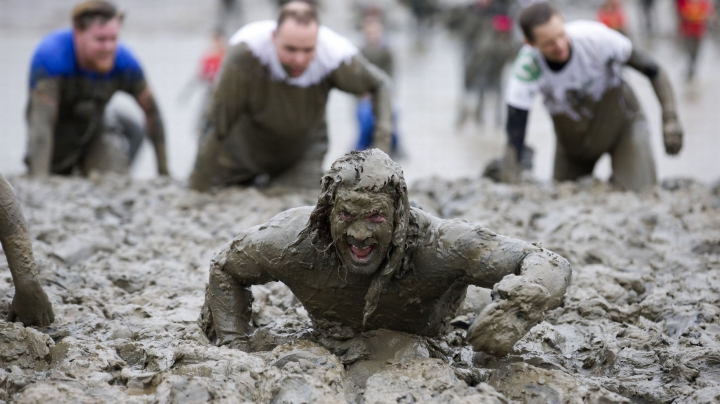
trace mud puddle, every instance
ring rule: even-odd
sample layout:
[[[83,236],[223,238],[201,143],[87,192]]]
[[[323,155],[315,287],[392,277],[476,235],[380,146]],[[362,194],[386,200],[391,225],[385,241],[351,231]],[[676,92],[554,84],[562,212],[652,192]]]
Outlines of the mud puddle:
[[[133,181],[111,176],[89,180],[55,178],[40,183],[12,177],[31,231],[41,278],[55,309],[56,322],[47,329],[24,328],[19,324],[0,323],[0,399],[9,402],[114,402],[149,403],[230,402],[503,403],[648,402],[707,403],[720,401],[720,191],[689,181],[672,181],[640,195],[614,191],[605,184],[589,181],[578,184],[503,186],[480,180],[445,181],[429,180],[416,183],[410,194],[416,205],[442,217],[467,219],[506,235],[539,242],[569,259],[575,272],[564,304],[519,342],[510,356],[500,359],[474,353],[463,342],[463,322],[472,319],[474,309],[488,303],[484,291],[472,289],[453,332],[434,341],[378,332],[367,337],[408,345],[391,356],[377,355],[379,363],[346,369],[342,362],[319,344],[303,339],[311,327],[306,314],[282,283],[254,287],[255,346],[264,350],[252,353],[210,346],[197,326],[211,256],[242,229],[265,221],[286,208],[313,204],[317,195],[229,189],[210,196],[184,190],[181,183],[169,180]],[[0,261],[0,316],[5,316],[14,291],[4,256]]]

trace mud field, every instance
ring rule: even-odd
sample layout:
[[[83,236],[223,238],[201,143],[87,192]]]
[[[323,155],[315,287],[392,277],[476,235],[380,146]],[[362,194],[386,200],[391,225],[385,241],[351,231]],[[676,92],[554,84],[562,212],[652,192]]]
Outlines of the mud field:
[[[504,186],[481,180],[427,180],[416,183],[410,193],[417,206],[443,217],[464,218],[506,235],[538,242],[568,258],[575,269],[565,303],[517,344],[512,355],[499,360],[475,353],[461,342],[465,332],[461,327],[436,340],[416,339],[412,348],[387,359],[360,389],[337,358],[313,342],[300,340],[311,328],[306,314],[283,284],[254,287],[255,347],[263,351],[251,353],[210,346],[196,323],[203,300],[211,255],[243,228],[260,223],[287,208],[315,203],[315,195],[239,189],[206,195],[190,192],[173,180],[132,181],[118,177],[97,177],[90,180],[53,178],[45,182],[31,182],[21,177],[10,177],[26,214],[43,284],[53,304],[57,321],[48,329],[25,328],[20,324],[0,323],[0,401],[24,403],[65,402],[135,402],[139,403],[240,402],[305,403],[309,402],[578,403],[652,402],[707,403],[720,401],[720,190],[688,181],[666,181],[663,186],[640,195],[614,191],[605,184],[591,180],[577,184]],[[0,315],[5,316],[14,291],[6,260],[0,257]],[[473,288],[459,314],[470,317],[485,301],[484,291]],[[399,341],[408,336],[391,335],[385,341]]]

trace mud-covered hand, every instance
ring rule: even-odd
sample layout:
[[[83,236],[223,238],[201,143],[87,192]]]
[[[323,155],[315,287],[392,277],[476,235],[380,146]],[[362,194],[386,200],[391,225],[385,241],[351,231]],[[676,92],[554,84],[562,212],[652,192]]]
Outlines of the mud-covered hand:
[[[665,149],[668,155],[675,155],[679,153],[683,144],[683,131],[676,117],[669,117],[664,119],[663,120],[663,134]]]
[[[42,327],[50,325],[54,320],[54,313],[50,302],[41,285],[37,282],[32,282],[25,284],[16,284],[15,295],[9,309],[8,322],[20,322],[27,326],[38,326]]]
[[[532,282],[522,276],[508,275],[499,283],[495,287],[493,291],[494,301],[486,307],[473,322],[468,332],[468,339],[475,350],[499,357],[506,355],[511,352],[515,344],[535,325],[542,319],[549,296],[548,290],[540,284]]]

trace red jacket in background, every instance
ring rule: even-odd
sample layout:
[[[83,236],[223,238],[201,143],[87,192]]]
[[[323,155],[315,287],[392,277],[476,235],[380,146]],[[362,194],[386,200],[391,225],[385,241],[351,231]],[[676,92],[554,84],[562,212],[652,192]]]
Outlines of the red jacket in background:
[[[677,0],[677,8],[680,19],[680,31],[683,36],[687,37],[700,38],[705,37],[707,22],[713,12],[713,4],[708,0],[691,1],[683,0]]]

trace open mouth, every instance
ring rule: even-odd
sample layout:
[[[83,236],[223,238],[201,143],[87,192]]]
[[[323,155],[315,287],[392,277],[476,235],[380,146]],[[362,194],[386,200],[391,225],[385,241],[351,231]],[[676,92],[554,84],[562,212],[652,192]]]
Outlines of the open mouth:
[[[349,245],[350,250],[354,258],[358,261],[365,261],[372,252],[374,248],[374,246],[368,246],[363,248],[359,248],[352,245]]]

